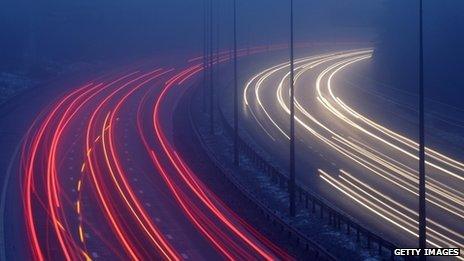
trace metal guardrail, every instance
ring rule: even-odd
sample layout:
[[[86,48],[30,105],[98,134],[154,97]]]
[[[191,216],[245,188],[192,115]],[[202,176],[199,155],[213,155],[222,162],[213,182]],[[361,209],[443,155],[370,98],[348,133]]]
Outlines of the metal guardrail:
[[[379,256],[385,256],[385,252],[389,252],[389,257],[392,261],[395,257],[394,252],[397,246],[379,236],[360,224],[353,218],[317,195],[313,192],[307,189],[299,182],[297,182],[297,194],[300,204],[310,211],[315,215],[319,214],[320,218],[327,218],[329,224],[340,230],[345,230],[347,234],[356,233],[356,241],[361,244],[364,242],[366,247],[369,249],[377,248]],[[283,189],[288,188],[289,178],[286,174],[275,166],[271,165],[266,159],[257,152],[239,135],[238,142],[239,150],[247,156],[255,166],[268,175],[272,181],[279,185]],[[219,107],[219,115],[223,126],[229,136],[233,136],[233,128],[226,118],[220,106]]]
[[[191,108],[192,104],[192,98],[190,98],[189,115],[190,124],[202,147],[214,164],[219,169],[220,174],[224,175],[232,185],[236,187],[259,211],[263,215],[267,221],[275,226],[290,239],[294,240],[297,245],[303,247],[308,253],[307,257],[316,260],[338,260],[333,256],[327,250],[301,232],[290,225],[279,215],[277,211],[273,210],[268,206],[267,206],[241,184],[241,182],[236,178],[231,169],[225,167],[217,158],[215,154],[210,147],[206,145],[201,135],[197,125],[194,121]]]

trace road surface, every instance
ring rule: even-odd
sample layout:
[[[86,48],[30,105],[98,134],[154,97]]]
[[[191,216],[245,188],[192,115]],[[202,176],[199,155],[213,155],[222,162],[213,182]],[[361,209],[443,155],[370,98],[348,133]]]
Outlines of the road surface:
[[[346,212],[400,246],[417,246],[418,211],[418,144],[414,139],[393,128],[410,124],[400,117],[394,122],[398,125],[387,126],[383,120],[370,117],[369,111],[359,111],[359,104],[367,103],[363,97],[343,97],[350,94],[344,88],[345,81],[339,80],[340,75],[371,59],[373,51],[369,49],[354,50],[328,53],[298,59],[295,63],[295,104],[297,171],[297,178]],[[243,89],[242,110],[246,129],[255,140],[275,157],[282,166],[287,166],[289,151],[289,63],[285,62],[265,69],[251,77]],[[464,247],[464,194],[461,190],[464,186],[464,163],[458,159],[451,157],[437,148],[427,147],[426,153],[427,177],[427,220],[428,246],[433,247]],[[386,100],[372,95],[369,102],[382,105]],[[391,118],[397,115],[391,112]]]
[[[282,249],[273,243],[230,209],[197,176],[189,167],[173,146],[172,122],[175,106],[184,93],[201,74],[203,66],[201,57],[192,59],[178,68],[166,68],[144,62],[96,78],[67,92],[35,117],[18,150],[18,171],[11,171],[12,179],[5,183],[6,191],[2,199],[8,198],[2,211],[2,219],[25,233],[14,229],[2,232],[3,238],[8,238],[8,242],[2,242],[2,254],[6,257],[18,257],[38,259],[128,259],[141,260],[157,258],[171,260],[191,259],[195,260],[236,259],[293,259]],[[230,60],[230,53],[222,53],[217,62],[226,62]],[[18,251],[24,246],[31,251]],[[241,50],[240,56],[249,54]]]

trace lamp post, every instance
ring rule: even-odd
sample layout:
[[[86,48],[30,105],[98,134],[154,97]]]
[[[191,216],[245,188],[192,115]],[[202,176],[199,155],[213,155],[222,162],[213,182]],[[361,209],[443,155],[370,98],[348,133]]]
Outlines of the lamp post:
[[[210,0],[210,9],[209,11],[210,15],[209,20],[210,24],[209,27],[210,33],[209,38],[210,36],[209,43],[210,48],[209,51],[209,74],[210,80],[209,78],[210,86],[210,116],[210,131],[212,135],[214,132],[214,99],[213,72],[213,58],[214,60],[213,53],[213,0]]]
[[[208,72],[207,70],[208,66],[208,62],[207,58],[208,54],[208,4],[207,0],[204,0],[203,3],[203,56],[203,60],[202,58],[203,66],[203,89],[202,87],[203,99],[202,98],[203,107],[202,105],[203,112],[206,112],[207,108],[207,89],[206,91],[207,85],[207,76]]]
[[[233,0],[233,27],[234,55],[234,109],[234,164],[239,167],[239,158],[238,137],[238,122],[239,118],[238,113],[238,87],[237,64],[237,0]]]
[[[425,150],[424,111],[424,72],[423,37],[423,1],[419,0],[419,76],[419,144],[419,248],[426,248],[426,188],[425,181],[426,177],[425,172]],[[421,252],[420,260],[425,260],[425,257],[422,250]]]
[[[294,29],[293,6],[293,0],[290,0],[290,169],[289,192],[289,198],[290,204],[289,209],[291,218],[295,216],[295,154],[295,132],[294,109]]]

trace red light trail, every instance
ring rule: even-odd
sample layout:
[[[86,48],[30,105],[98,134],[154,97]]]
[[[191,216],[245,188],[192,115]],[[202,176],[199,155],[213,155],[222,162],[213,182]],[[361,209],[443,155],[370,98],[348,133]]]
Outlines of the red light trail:
[[[174,111],[173,100],[177,102],[191,85],[190,81],[204,69],[201,63],[195,63],[202,58],[189,59],[190,65],[184,70],[164,69],[142,69],[124,74],[119,73],[107,75],[70,92],[44,112],[33,123],[23,147],[21,159],[23,200],[26,229],[33,259],[42,260],[59,257],[68,260],[81,259],[90,260],[102,251],[116,257],[140,260],[156,257],[171,260],[178,260],[187,258],[181,243],[172,238],[165,228],[178,225],[181,221],[160,225],[155,217],[156,213],[176,216],[178,212],[188,222],[187,226],[206,242],[216,254],[228,259],[293,259],[288,254],[270,241],[225,205],[198,177],[175,148],[169,135]],[[131,164],[142,166],[147,179],[156,191],[162,206],[167,199],[166,208],[147,209],[147,201],[140,189]],[[238,52],[242,56],[285,47],[275,46],[270,48],[260,47]],[[124,147],[128,130],[133,130],[137,137]],[[218,62],[227,62],[231,57],[230,52],[220,52]],[[129,154],[129,149],[136,151],[142,155]],[[135,120],[130,116],[136,107]],[[189,244],[195,244],[196,238],[191,238]],[[136,144],[142,145],[141,151]]]

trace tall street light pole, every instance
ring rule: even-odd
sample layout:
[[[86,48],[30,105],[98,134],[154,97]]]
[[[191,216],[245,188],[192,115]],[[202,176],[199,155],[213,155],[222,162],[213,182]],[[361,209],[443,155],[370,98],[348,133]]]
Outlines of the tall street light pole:
[[[208,11],[207,4],[207,0],[203,0],[203,61],[202,59],[203,65],[203,89],[202,87],[203,99],[202,98],[203,107],[202,105],[203,112],[206,112],[207,105],[206,104],[207,97],[206,93],[207,83],[207,29],[208,31],[207,24],[207,9]]]
[[[234,56],[234,163],[237,167],[239,164],[239,158],[238,137],[238,119],[239,121],[238,112],[238,88],[237,65],[237,4],[237,0],[233,0],[233,26]]]
[[[424,111],[424,70],[423,39],[423,1],[419,0],[419,248],[423,249],[426,248],[426,188],[425,181],[426,177],[425,172],[425,150]],[[423,251],[421,251],[420,259],[425,261],[425,256],[423,255]]]
[[[216,52],[215,56],[216,70],[216,74],[215,81],[217,85],[219,85],[219,81],[220,77],[219,78],[220,73],[219,69],[220,59],[220,43],[221,45],[220,36],[221,38],[220,29],[220,19],[219,19],[221,16],[221,3],[219,0],[216,7],[218,20],[217,18],[216,21]]]
[[[294,104],[294,31],[293,4],[293,0],[290,0],[290,175],[289,186],[290,216],[295,217],[295,155],[295,139]]]
[[[214,83],[217,87],[218,86],[220,85],[220,69],[219,64],[220,66],[220,42],[221,44],[220,37],[221,37],[220,30],[221,5],[221,1],[217,0],[216,5],[216,15],[217,19],[215,20],[216,32],[216,40],[215,63],[216,67],[214,79]],[[217,101],[215,98],[214,91],[214,87],[211,91],[211,102],[213,105],[211,109],[211,119],[212,133],[214,133],[214,106]]]
[[[210,131],[212,135],[214,132],[214,98],[213,73],[213,58],[214,60],[213,53],[213,0],[210,0],[210,18],[209,16],[210,24],[210,33],[209,38],[210,36],[210,41],[209,45],[210,47],[209,54],[210,58],[209,62],[210,72],[209,70],[210,82]]]

